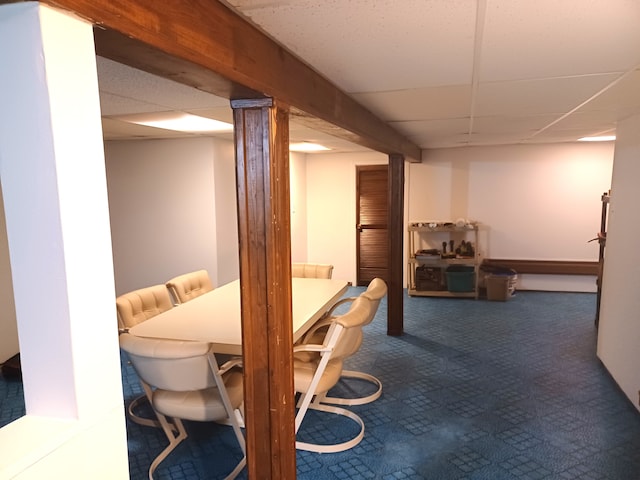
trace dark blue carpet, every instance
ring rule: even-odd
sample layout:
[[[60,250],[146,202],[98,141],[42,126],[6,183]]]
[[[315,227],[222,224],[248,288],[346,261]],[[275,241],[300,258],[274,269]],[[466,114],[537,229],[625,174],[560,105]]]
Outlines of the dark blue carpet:
[[[366,421],[365,440],[349,451],[329,455],[297,451],[298,480],[350,479],[506,480],[520,479],[640,480],[640,416],[596,358],[595,294],[520,292],[506,302],[489,302],[483,300],[407,297],[405,303],[405,334],[399,337],[386,336],[386,302],[382,303],[374,322],[366,328],[363,346],[345,367],[375,374],[384,384],[382,397],[369,405],[350,407]],[[228,426],[187,422],[189,437],[161,464],[154,477],[158,480],[222,479],[240,458],[240,450]],[[132,480],[146,479],[149,463],[167,444],[161,430],[128,423],[130,468]],[[345,439],[355,431],[348,419],[329,420],[315,412],[304,422],[298,438],[321,442]],[[15,407],[15,397],[23,397],[19,382],[1,382],[0,426],[24,413],[24,407]],[[123,359],[124,392],[127,403],[141,392],[137,378]],[[334,392],[349,395],[369,387],[354,380]],[[349,294],[359,294],[363,289],[353,287]]]

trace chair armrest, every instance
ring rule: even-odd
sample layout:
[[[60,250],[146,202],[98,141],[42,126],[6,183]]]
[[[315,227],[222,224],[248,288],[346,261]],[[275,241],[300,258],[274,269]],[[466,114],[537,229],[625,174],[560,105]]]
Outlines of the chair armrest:
[[[234,357],[227,361],[222,365],[219,368],[219,374],[223,374],[236,367],[243,368],[243,361],[242,357]]]
[[[303,336],[301,344],[304,344],[313,338],[314,334],[321,328],[330,326],[333,321],[331,317],[323,317],[314,324]]]
[[[322,318],[328,317],[328,316],[332,315],[336,308],[346,303],[352,302],[358,297],[347,297],[339,300],[330,307],[328,311],[324,314]]]
[[[293,351],[294,353],[303,352],[322,352],[329,351],[329,350],[325,345],[313,344],[303,344],[295,346],[294,345]]]

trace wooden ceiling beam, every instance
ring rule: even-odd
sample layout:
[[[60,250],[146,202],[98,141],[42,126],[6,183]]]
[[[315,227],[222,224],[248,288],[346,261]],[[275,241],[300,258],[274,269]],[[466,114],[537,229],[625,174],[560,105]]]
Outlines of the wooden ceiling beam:
[[[95,34],[97,54],[118,62],[195,87],[221,97],[232,99],[268,96],[292,106],[292,116],[313,128],[387,154],[400,154],[412,161],[420,161],[421,153],[419,148],[289,51],[219,1],[189,0],[156,0],[152,2],[142,2],[131,0],[44,0],[43,3],[73,12],[96,25]]]

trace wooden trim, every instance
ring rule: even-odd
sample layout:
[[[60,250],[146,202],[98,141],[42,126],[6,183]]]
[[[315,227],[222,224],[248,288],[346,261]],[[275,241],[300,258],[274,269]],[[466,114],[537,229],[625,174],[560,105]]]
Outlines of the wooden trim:
[[[556,261],[544,260],[529,260],[507,259],[484,259],[483,265],[499,266],[512,269],[521,274],[569,275],[589,275],[598,276],[598,261],[568,261],[560,260]]]
[[[293,352],[290,229],[288,131],[288,111],[275,103],[260,101],[232,102],[234,117],[237,179],[243,350],[247,452],[247,466],[249,479],[278,479],[296,478],[295,430],[294,426],[295,406],[293,379]]]
[[[416,162],[421,160],[421,149],[373,114],[308,65],[221,2],[184,0],[180,1],[160,0],[147,2],[102,0],[43,0],[44,3],[73,12],[96,25],[95,35],[96,51],[100,55],[145,71],[189,85],[225,98],[252,98],[256,96],[270,96],[291,105],[293,115],[308,126],[386,154],[399,153]]]
[[[388,169],[389,200],[388,221],[389,248],[388,263],[388,276],[389,280],[387,298],[388,305],[387,334],[397,336],[403,334],[403,303],[404,299],[403,278],[404,215],[404,185],[405,175],[404,166],[405,158],[401,155],[390,155]]]

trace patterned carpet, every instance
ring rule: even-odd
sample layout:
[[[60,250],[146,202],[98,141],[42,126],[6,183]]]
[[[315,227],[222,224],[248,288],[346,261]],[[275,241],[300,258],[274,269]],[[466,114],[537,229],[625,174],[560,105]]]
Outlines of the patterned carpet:
[[[297,452],[298,480],[370,479],[487,480],[529,479],[640,480],[640,415],[625,397],[595,356],[596,332],[594,326],[595,294],[520,292],[504,303],[481,300],[407,297],[405,303],[405,334],[399,337],[386,336],[386,303],[382,303],[374,322],[367,327],[363,347],[345,367],[374,374],[384,383],[383,397],[368,405],[351,407],[367,424],[363,441],[350,451],[332,454]],[[241,456],[229,427],[188,422],[189,437],[157,468],[155,480],[223,479]],[[166,440],[158,429],[128,424],[131,480],[146,480],[149,463],[166,446]],[[304,421],[298,438],[321,442],[345,439],[354,432],[350,420],[327,421],[326,414],[315,414]],[[0,382],[2,398],[0,426],[23,413],[23,408],[9,405],[22,395],[19,382]],[[124,398],[129,401],[141,392],[136,376],[123,358]],[[366,389],[368,385],[353,381],[339,388],[344,395]],[[350,296],[364,289],[353,287]]]

